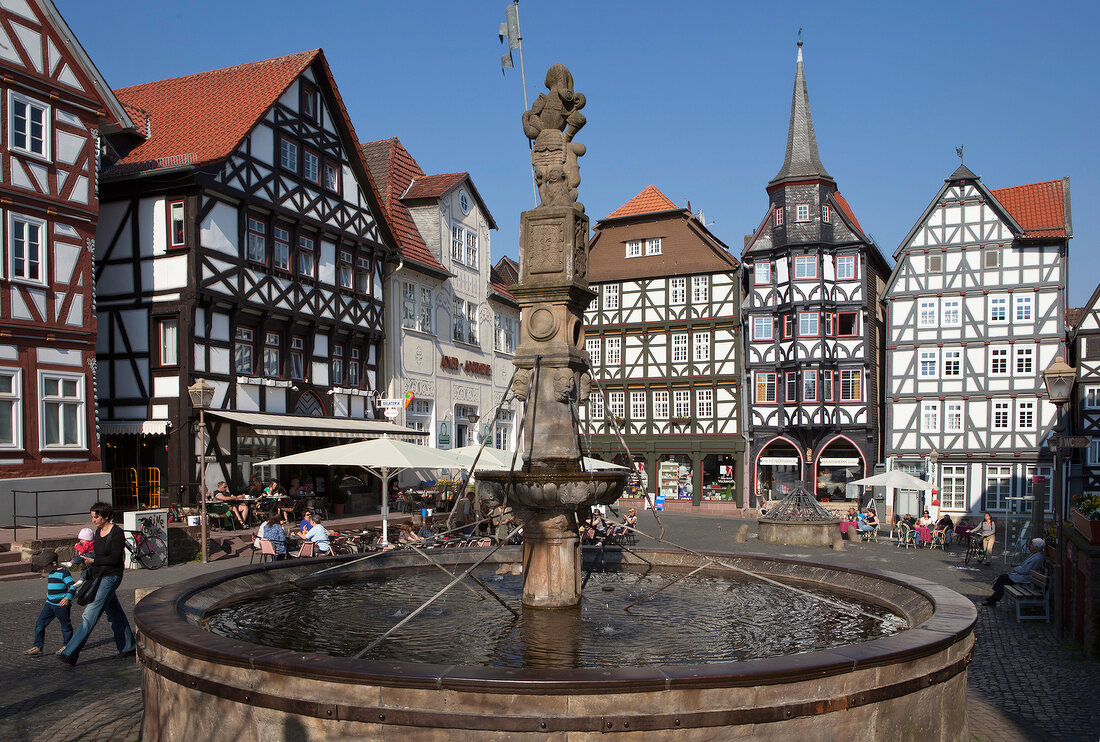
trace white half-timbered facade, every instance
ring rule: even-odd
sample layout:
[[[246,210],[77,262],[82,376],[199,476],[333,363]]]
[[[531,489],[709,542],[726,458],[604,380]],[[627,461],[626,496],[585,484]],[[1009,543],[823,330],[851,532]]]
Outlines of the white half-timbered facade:
[[[502,409],[494,424],[493,417],[511,379],[519,318],[518,306],[501,279],[494,281],[490,235],[498,227],[467,172],[427,176],[397,138],[362,144],[363,153],[395,229],[400,251],[399,262],[386,281],[386,382],[389,398],[405,398],[407,402],[397,421],[427,434],[424,443],[443,449],[463,447],[489,439],[489,445],[508,451],[514,448],[516,426],[513,407]]]
[[[352,439],[376,435],[387,426],[373,401],[379,388],[383,333],[383,263],[395,244],[323,53],[314,51],[122,89],[117,95],[145,120],[150,136],[143,142],[113,141],[118,158],[103,178],[104,208],[95,254],[99,296],[99,354],[102,415],[117,427],[109,464],[111,470],[158,469],[165,490],[196,481],[194,415],[185,388],[202,377],[215,388],[213,408],[206,416],[212,434],[205,486],[212,490],[221,479],[241,487],[257,461],[301,449],[302,435]],[[140,433],[158,434],[147,446]],[[125,434],[139,433],[137,445]]]
[[[748,238],[742,257],[744,371],[749,397],[747,427],[749,444],[748,483],[752,505],[780,498],[799,482],[806,482],[822,500],[857,499],[861,490],[848,482],[870,474],[880,455],[879,379],[884,321],[880,300],[888,269],[884,258],[865,233],[820,160],[809,106],[800,41],[785,162],[768,186],[769,210],[756,231]]]
[[[0,0],[0,114],[3,118],[0,167],[0,467],[6,490],[66,490],[102,487],[101,454],[96,418],[95,299],[92,256],[99,210],[98,158],[102,136],[135,128],[127,114],[50,0]],[[23,500],[20,515],[36,513],[34,500]],[[6,495],[2,510],[12,507]]]
[[[1047,401],[1042,373],[1064,351],[1066,260],[1071,228],[1068,179],[989,191],[975,174],[962,165],[949,178],[895,253],[896,265],[885,294],[889,317],[886,374],[887,465],[930,477],[937,485],[942,510],[965,513],[1030,510],[1029,504],[1012,498],[1030,496],[1033,475],[1050,477],[1051,457],[1045,443],[1056,421],[1056,407]],[[895,507],[907,513],[920,508],[918,501],[900,500]],[[1051,486],[1046,488],[1049,511]]]
[[[1098,285],[1084,308],[1079,310],[1080,315],[1072,326],[1068,362],[1077,367],[1077,385],[1075,389],[1073,403],[1073,434],[1090,437],[1089,448],[1080,451],[1072,450],[1076,460],[1071,468],[1071,479],[1068,493],[1070,497],[1081,494],[1092,495],[1100,494],[1100,285]]]
[[[588,403],[580,411],[584,446],[596,456],[645,469],[651,491],[657,492],[659,464],[668,460],[679,463],[676,496],[698,505],[704,500],[734,500],[744,452],[741,424],[740,337],[740,288],[737,260],[689,209],[678,207],[652,185],[596,224],[589,255],[589,283],[597,295],[586,313],[585,341],[596,380]],[[619,438],[621,433],[635,461],[629,462]]]

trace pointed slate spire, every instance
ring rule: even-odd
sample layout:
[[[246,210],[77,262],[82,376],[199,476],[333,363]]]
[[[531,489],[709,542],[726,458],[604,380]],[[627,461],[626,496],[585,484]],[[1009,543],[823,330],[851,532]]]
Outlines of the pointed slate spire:
[[[799,180],[811,178],[832,179],[821,163],[813,124],[805,79],[802,54],[802,40],[797,41],[798,53],[785,160],[781,169],[768,185],[772,185],[790,180]]]
[[[980,178],[964,165],[961,164],[952,175],[945,179],[947,183],[964,180],[979,180]]]

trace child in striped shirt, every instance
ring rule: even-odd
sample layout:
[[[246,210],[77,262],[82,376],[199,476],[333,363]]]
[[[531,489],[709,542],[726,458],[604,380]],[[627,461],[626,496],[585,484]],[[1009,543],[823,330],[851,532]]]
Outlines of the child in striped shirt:
[[[45,628],[56,618],[60,623],[63,639],[66,644],[71,638],[73,633],[70,617],[70,606],[75,593],[73,578],[68,570],[58,564],[58,556],[54,551],[43,571],[47,578],[47,599],[35,625],[34,646],[25,651],[27,655],[37,656],[43,654]]]

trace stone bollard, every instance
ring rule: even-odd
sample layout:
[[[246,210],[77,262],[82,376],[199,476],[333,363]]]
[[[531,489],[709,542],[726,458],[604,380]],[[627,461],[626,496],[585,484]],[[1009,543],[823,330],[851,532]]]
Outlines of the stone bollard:
[[[747,539],[749,528],[749,524],[741,524],[737,530],[733,539],[734,543],[745,543]]]
[[[842,535],[838,532],[833,535],[833,539],[832,546],[833,550],[838,551],[845,551],[845,546]]]

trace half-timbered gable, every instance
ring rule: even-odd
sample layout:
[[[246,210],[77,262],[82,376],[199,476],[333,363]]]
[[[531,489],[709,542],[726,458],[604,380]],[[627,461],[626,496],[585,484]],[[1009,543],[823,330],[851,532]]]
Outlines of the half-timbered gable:
[[[683,495],[698,505],[702,500],[731,499],[743,452],[740,418],[740,286],[737,260],[689,209],[678,207],[651,185],[597,224],[590,244],[589,281],[597,296],[586,312],[586,343],[597,384],[588,403],[581,411],[585,436],[595,454],[607,458],[624,457],[618,435],[622,432],[636,463],[655,473],[661,461],[678,461]],[[649,476],[650,486],[657,487],[657,476]]]
[[[0,0],[0,110],[3,114],[3,152],[0,158],[0,409],[0,479],[21,478],[4,485],[21,490],[66,490],[103,487],[101,458],[96,416],[95,303],[92,258],[99,209],[98,158],[102,136],[134,129],[134,125],[50,0]],[[22,513],[35,512],[36,501],[21,500]]]
[[[1067,324],[1071,330],[1068,361],[1077,368],[1077,384],[1073,401],[1075,410],[1074,433],[1090,437],[1089,447],[1081,452],[1072,452],[1078,457],[1080,476],[1074,476],[1069,491],[1069,495],[1084,494],[1091,495],[1100,494],[1100,285],[1098,285],[1086,305],[1079,310],[1068,310],[1077,316],[1067,318]]]
[[[1005,510],[1030,493],[1030,477],[1038,470],[1049,470],[1050,457],[1044,447],[1057,413],[1046,398],[1041,374],[1064,350],[1065,259],[1070,235],[1068,179],[989,191],[976,174],[962,165],[950,176],[895,253],[896,267],[887,286],[888,334],[886,374],[887,454],[889,465],[940,478],[942,508],[958,511]],[[910,498],[895,505],[907,512],[919,506]]]
[[[519,325],[518,306],[507,288],[514,280],[506,262],[501,265],[505,274],[495,275],[490,252],[490,234],[497,226],[468,173],[426,175],[396,137],[361,145],[395,229],[401,258],[386,287],[389,308],[386,356],[390,396],[412,399],[398,418],[411,427],[428,432],[427,443],[443,448],[460,447],[487,439],[498,448],[512,449],[515,438],[514,409],[505,408],[493,419],[514,370],[512,362]]]
[[[330,436],[352,438],[379,434],[385,423],[362,423],[382,417],[376,405],[383,351],[383,266],[394,240],[323,52],[313,51],[121,89],[118,97],[146,119],[146,140],[112,140],[113,165],[104,173],[103,191],[111,218],[102,222],[96,258],[102,324],[99,340],[104,416],[121,424],[178,430],[192,414],[184,389],[201,376],[215,387],[213,452],[220,464],[208,473],[207,487],[223,479],[239,484],[250,475],[251,463],[280,453],[306,427],[301,418],[329,418],[311,425]],[[164,452],[135,463],[123,446],[113,468],[158,468],[163,482],[192,481],[188,437],[171,435]]]
[[[769,209],[756,231],[746,239],[742,262],[745,373],[749,389],[747,429],[750,443],[749,479],[752,499],[773,500],[798,481],[815,482],[818,496],[824,499],[852,499],[859,494],[848,482],[870,472],[879,455],[879,375],[884,323],[879,297],[889,271],[884,258],[862,229],[852,210],[821,163],[811,116],[799,43],[787,147],[783,167],[768,185]]]

